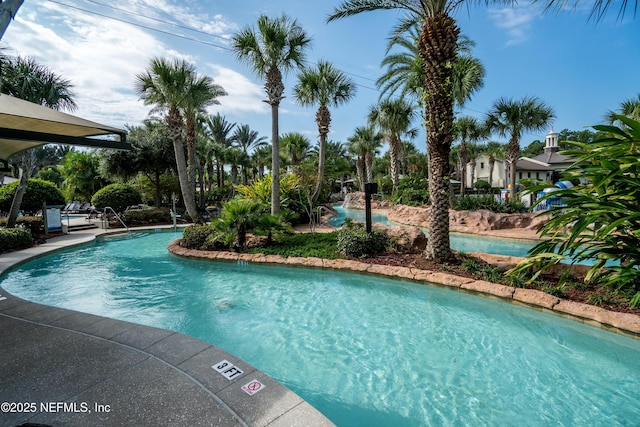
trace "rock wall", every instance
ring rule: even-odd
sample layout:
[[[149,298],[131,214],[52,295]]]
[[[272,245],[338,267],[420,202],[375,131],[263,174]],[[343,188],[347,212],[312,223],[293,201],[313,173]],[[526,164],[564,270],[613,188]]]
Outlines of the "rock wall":
[[[536,230],[546,221],[546,217],[537,217],[537,213],[499,214],[487,210],[467,211],[463,211],[449,210],[450,222],[450,229],[453,231],[471,233],[496,230],[508,230],[515,229]],[[388,218],[392,221],[424,228],[428,228],[429,208],[413,207],[401,205],[397,205],[388,211]]]
[[[343,206],[350,209],[365,209],[365,192],[353,192],[345,195]],[[390,201],[384,200],[374,200],[373,197],[371,203],[372,209],[389,209],[391,205]]]

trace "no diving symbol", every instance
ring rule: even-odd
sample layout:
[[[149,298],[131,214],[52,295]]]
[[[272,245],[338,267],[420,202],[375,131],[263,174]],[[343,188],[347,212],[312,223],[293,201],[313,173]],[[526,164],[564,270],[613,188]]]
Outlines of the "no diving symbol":
[[[251,396],[256,393],[265,388],[265,385],[263,384],[259,381],[254,379],[240,388],[244,391],[250,396]]]

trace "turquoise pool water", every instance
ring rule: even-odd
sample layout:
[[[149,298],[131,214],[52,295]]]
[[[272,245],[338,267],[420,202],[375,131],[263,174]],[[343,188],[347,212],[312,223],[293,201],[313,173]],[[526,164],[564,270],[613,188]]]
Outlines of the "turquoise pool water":
[[[628,426],[640,420],[640,342],[533,310],[439,288],[343,272],[186,260],[169,255],[165,246],[181,234],[158,232],[111,238],[30,262],[0,278],[0,287],[29,300],[173,330],[210,342],[240,357],[285,384],[341,426],[516,426]]]
[[[492,254],[522,257],[527,256],[529,249],[533,247],[535,242],[527,240],[517,239],[494,238],[485,236],[464,234],[465,233],[450,233],[450,242],[453,250],[465,252],[480,252]],[[361,222],[365,222],[365,211],[358,209],[345,209],[338,205],[334,207],[339,214],[329,220],[332,225],[338,227],[342,225],[347,217]],[[372,222],[376,222],[389,225],[400,225],[388,220],[386,213],[372,212]]]

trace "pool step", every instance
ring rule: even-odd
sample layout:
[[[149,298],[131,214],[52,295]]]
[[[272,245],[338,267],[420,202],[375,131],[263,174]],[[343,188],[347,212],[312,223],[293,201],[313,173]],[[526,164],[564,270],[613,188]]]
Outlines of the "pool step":
[[[67,228],[69,232],[86,230],[99,228],[96,224],[90,223],[85,224],[75,225],[71,225]]]

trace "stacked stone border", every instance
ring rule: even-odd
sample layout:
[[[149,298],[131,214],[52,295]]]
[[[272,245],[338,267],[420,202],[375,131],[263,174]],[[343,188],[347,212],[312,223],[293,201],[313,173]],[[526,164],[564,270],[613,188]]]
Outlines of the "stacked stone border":
[[[252,263],[275,264],[350,271],[356,273],[377,275],[412,281],[416,283],[443,287],[528,307],[630,337],[640,340],[640,317],[634,314],[614,312],[595,306],[559,298],[538,290],[517,288],[485,281],[462,277],[446,273],[407,267],[398,267],[368,263],[360,261],[339,259],[331,260],[313,257],[283,257],[279,255],[250,254],[225,251],[204,251],[185,248],[179,245],[182,239],[177,239],[168,245],[169,252],[181,257],[227,262],[246,261]]]

